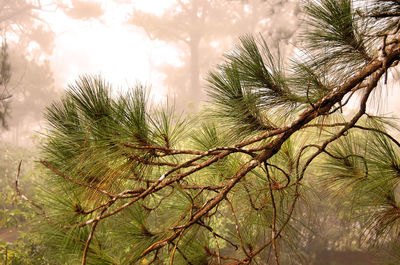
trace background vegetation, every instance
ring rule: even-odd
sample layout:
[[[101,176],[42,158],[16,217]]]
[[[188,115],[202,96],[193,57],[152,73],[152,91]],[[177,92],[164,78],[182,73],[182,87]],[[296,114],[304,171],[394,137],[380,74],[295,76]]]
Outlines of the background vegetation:
[[[1,248],[2,262],[12,264],[304,264],[396,264],[398,258],[399,175],[400,169],[397,121],[379,114],[371,105],[372,99],[379,101],[387,83],[392,81],[400,55],[399,25],[400,3],[392,0],[378,1],[322,0],[303,2],[302,10],[304,17],[300,38],[301,47],[293,60],[283,60],[279,52],[272,51],[263,37],[242,36],[238,45],[225,55],[224,62],[208,74],[207,92],[211,102],[198,113],[185,116],[177,113],[170,101],[156,107],[148,98],[148,88],[137,84],[125,94],[115,96],[111,85],[99,76],[83,76],[70,86],[62,99],[49,106],[46,113],[48,124],[36,166],[23,162],[21,171],[19,161],[35,155],[35,151],[4,146],[1,222],[4,226],[22,228],[22,237],[11,244],[3,242]],[[16,200],[17,194],[25,203]]]

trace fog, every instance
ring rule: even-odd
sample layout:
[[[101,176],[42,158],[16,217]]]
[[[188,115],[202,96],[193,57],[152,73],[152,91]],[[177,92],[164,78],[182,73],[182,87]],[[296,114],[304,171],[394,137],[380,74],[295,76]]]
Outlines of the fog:
[[[275,47],[280,43],[282,51],[287,51],[297,26],[298,5],[296,1],[153,1],[134,1],[100,0],[86,1],[76,0],[59,2],[50,0],[42,1],[8,0],[3,3],[2,39],[7,40],[11,69],[11,80],[7,86],[7,94],[12,96],[8,101],[7,130],[2,130],[2,139],[18,144],[29,139],[32,130],[40,130],[42,113],[45,106],[61,95],[63,90],[81,74],[100,74],[115,85],[116,90],[125,90],[139,82],[151,87],[152,97],[156,102],[164,100],[167,96],[174,99],[180,109],[196,108],[207,99],[203,94],[205,83],[203,79],[209,70],[222,60],[223,53],[229,50],[243,33],[262,34]],[[11,19],[6,18],[6,12],[15,12],[15,16]]]
[[[0,110],[4,124],[0,128],[1,141],[11,148],[37,146],[41,139],[45,126],[43,115],[46,106],[61,96],[66,88],[82,74],[100,74],[114,85],[116,93],[127,90],[139,82],[151,88],[151,96],[156,103],[165,101],[167,97],[174,99],[179,110],[196,111],[208,100],[204,92],[207,73],[222,61],[224,53],[229,51],[243,34],[261,34],[275,52],[279,48],[283,57],[295,54],[297,47],[296,34],[301,17],[299,0],[175,0],[59,0],[5,0],[0,2],[1,42],[7,46],[8,63],[10,67],[10,81],[1,84]],[[356,243],[343,241],[338,234],[329,230],[328,226],[345,227],[337,233],[344,233],[352,239],[356,237],[347,231],[348,227],[356,224],[342,224],[330,215],[337,210],[333,205],[324,220],[313,220],[319,223],[322,232],[325,228],[327,238],[320,237],[308,247],[317,253],[321,265],[324,257],[334,258],[335,248],[340,249],[337,244],[352,245]],[[380,106],[379,111],[397,116],[400,107],[398,103],[399,92],[392,89],[398,86],[395,73],[390,73],[390,82],[382,93],[389,95],[385,106]],[[359,259],[358,252],[354,254],[349,249],[343,248],[350,258]],[[363,260],[367,265],[368,259],[364,255]],[[314,207],[320,209],[319,204]]]
[[[155,1],[96,0],[44,1],[7,0],[2,2],[1,17],[2,40],[6,41],[8,49],[8,59],[11,69],[11,79],[1,92],[7,97],[6,123],[1,132],[2,139],[16,144],[29,138],[33,131],[40,130],[42,113],[46,105],[60,96],[67,87],[82,74],[100,74],[114,85],[116,91],[124,91],[138,83],[151,87],[153,101],[160,102],[169,97],[176,101],[179,109],[195,110],[207,100],[204,91],[206,84],[204,79],[209,71],[222,61],[224,53],[228,52],[243,34],[261,34],[274,50],[279,46],[282,57],[289,57],[297,48],[295,34],[301,18],[299,1],[259,0],[207,1],[203,0],[183,1]],[[397,99],[399,95],[393,87],[398,85],[395,78],[389,78],[389,84],[382,93],[388,95],[386,104],[379,106],[381,112],[396,114],[399,110]]]

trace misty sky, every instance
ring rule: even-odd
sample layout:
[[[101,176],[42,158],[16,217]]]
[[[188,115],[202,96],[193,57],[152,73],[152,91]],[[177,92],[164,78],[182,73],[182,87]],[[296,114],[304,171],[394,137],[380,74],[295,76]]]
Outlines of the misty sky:
[[[108,80],[119,87],[125,87],[139,82],[147,84],[152,86],[152,92],[156,95],[155,99],[161,99],[167,92],[161,83],[165,75],[154,69],[164,63],[180,65],[179,50],[174,49],[172,45],[162,41],[150,41],[143,29],[125,22],[130,12],[135,8],[148,12],[160,15],[164,12],[168,12],[168,8],[174,0],[137,0],[133,1],[127,0],[86,0],[100,3],[105,12],[101,19],[76,20],[69,17],[59,10],[42,14],[43,18],[48,22],[55,34],[55,45],[51,61],[57,87],[65,88],[68,83],[72,82],[81,74],[101,74]],[[398,101],[399,93],[392,90],[384,93],[389,96],[387,103],[383,106],[382,111],[389,112],[396,115],[400,108]],[[399,86],[396,81],[395,87]]]
[[[180,64],[177,52],[172,46],[160,41],[150,41],[143,30],[125,22],[129,13],[135,8],[161,15],[169,6],[171,0],[145,0],[125,1],[93,0],[101,3],[105,12],[101,19],[76,20],[69,17],[59,10],[42,14],[43,18],[48,22],[55,34],[55,45],[51,62],[56,82],[56,86],[65,88],[67,83],[72,82],[81,74],[101,74],[108,80],[120,87],[125,87],[140,82],[152,85],[152,91],[165,95],[162,85],[163,74],[153,71],[154,67],[163,63]]]
[[[82,74],[100,74],[117,87],[124,89],[139,82],[152,87],[152,99],[158,101],[162,99],[174,89],[178,89],[173,82],[165,82],[168,73],[169,78],[176,78],[180,84],[190,79],[188,75],[183,75],[186,80],[172,72],[162,72],[164,64],[182,65],[183,51],[171,42],[167,42],[155,40],[150,40],[143,28],[135,26],[126,22],[134,9],[158,15],[168,14],[176,0],[84,0],[99,4],[105,13],[95,18],[83,19],[75,19],[71,16],[66,14],[65,10],[57,9],[43,10],[38,13],[54,34],[54,44],[51,55],[42,53],[51,63],[51,70],[55,80],[55,88],[59,91],[66,88],[68,83],[72,83]],[[386,103],[380,105],[381,113],[391,114],[398,117],[400,111],[398,82],[394,82],[398,77],[393,78],[389,74],[388,91],[381,92],[387,97]],[[295,18],[290,18],[292,11],[280,14],[281,10],[276,13],[264,14],[268,21],[273,16],[273,23],[269,21],[275,28],[269,32],[278,32],[286,27],[293,28],[296,23],[292,23]],[[211,45],[205,57],[211,57],[211,52],[221,54],[232,45],[228,44],[222,49]],[[83,0],[61,0],[65,3],[84,2]],[[289,42],[285,49],[296,49]],[[271,7],[275,0],[268,0],[267,4]],[[211,69],[211,66],[204,68],[202,74]],[[267,38],[273,38],[274,34],[263,36]],[[18,134],[10,131],[6,134],[15,134],[15,140]],[[287,2],[296,3],[296,0],[292,0]],[[231,40],[238,40],[234,35]],[[54,3],[54,0],[43,0]],[[289,5],[288,9],[295,9]],[[172,87],[166,87],[167,83]]]

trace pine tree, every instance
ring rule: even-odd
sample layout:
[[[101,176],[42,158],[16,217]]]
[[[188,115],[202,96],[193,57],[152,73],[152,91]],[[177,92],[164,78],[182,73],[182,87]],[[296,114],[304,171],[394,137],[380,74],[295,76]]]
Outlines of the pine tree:
[[[396,192],[400,171],[400,144],[395,135],[397,125],[385,116],[377,116],[369,106],[374,95],[379,99],[379,93],[391,79],[400,58],[400,2],[396,0],[310,0],[303,3],[304,21],[300,39],[304,45],[288,63],[270,51],[263,37],[242,36],[238,46],[225,55],[225,61],[209,74],[207,91],[211,101],[209,106],[195,118],[177,115],[169,102],[158,108],[149,101],[146,88],[137,84],[126,94],[115,97],[111,93],[111,85],[98,76],[83,76],[70,86],[63,99],[50,106],[47,111],[48,129],[40,163],[48,169],[45,191],[37,207],[43,218],[48,235],[48,244],[54,246],[63,262],[90,264],[286,264],[298,258],[289,255],[287,249],[294,249],[301,244],[301,226],[304,216],[299,205],[307,199],[313,187],[311,180],[323,183],[326,190],[338,194],[346,193],[360,212],[365,214],[361,221],[368,240],[377,244],[387,244],[398,236],[400,207]],[[355,112],[344,115],[347,105],[355,106]]]
[[[230,1],[222,0],[191,0],[187,1],[178,1],[160,16],[135,9],[127,22],[143,29],[150,39],[164,41],[173,45],[177,49],[182,65],[180,66],[165,64],[158,69],[166,75],[164,82],[166,86],[172,88],[174,92],[179,97],[178,108],[188,108],[188,103],[194,107],[204,98],[203,85],[203,76],[210,66],[215,64],[220,59],[220,55],[237,35],[245,33],[260,32],[268,36],[271,43],[275,43],[279,40],[288,42],[296,29],[296,11],[297,1],[274,1],[272,5],[270,1],[256,0],[245,1],[239,0]],[[292,16],[289,23],[281,23],[288,15]]]
[[[6,41],[4,39],[1,47],[0,58],[0,120],[2,128],[7,128],[7,123],[6,119],[10,112],[8,99],[12,97],[8,89],[8,85],[11,77],[11,66],[9,62],[8,55],[9,57],[8,50],[8,46]]]

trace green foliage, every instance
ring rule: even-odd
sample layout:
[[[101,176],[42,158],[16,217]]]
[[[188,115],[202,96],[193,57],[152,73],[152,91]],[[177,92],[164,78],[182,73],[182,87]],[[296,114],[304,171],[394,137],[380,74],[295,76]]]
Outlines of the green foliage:
[[[258,41],[251,36],[244,36],[240,39],[241,43],[232,52],[227,54],[225,64],[219,66],[218,71],[210,72],[208,80],[209,84],[207,92],[216,108],[212,109],[214,116],[227,126],[234,129],[236,134],[246,136],[250,136],[255,133],[276,127],[272,116],[277,115],[290,115],[298,104],[305,102],[289,88],[280,56],[275,57],[269,49],[264,39],[261,36]]]
[[[380,87],[380,82],[388,68],[395,66],[400,58],[400,41],[397,34],[375,35],[379,21],[371,26],[366,23],[377,18],[375,12],[384,12],[370,3],[363,12],[357,9],[361,2],[344,0],[305,1],[306,31],[302,36],[305,46],[289,64],[270,51],[264,39],[245,36],[240,39],[241,43],[225,56],[225,62],[210,73],[208,91],[211,101],[206,111],[191,119],[176,114],[169,102],[157,108],[148,99],[148,89],[138,84],[123,95],[114,95],[111,85],[100,76],[82,76],[70,86],[63,98],[49,106],[46,113],[48,124],[40,162],[47,169],[40,202],[42,244],[52,251],[54,260],[68,259],[69,263],[98,264],[219,264],[233,262],[240,264],[274,262],[278,264],[311,264],[318,261],[318,249],[312,244],[314,233],[331,224],[338,226],[339,221],[357,217],[342,231],[346,234],[323,246],[330,251],[353,251],[357,253],[373,245],[388,246],[398,241],[400,145],[390,121],[371,115],[367,106],[370,93]],[[356,92],[360,97],[351,104],[359,104],[353,114],[343,107]],[[336,205],[325,206],[314,202],[318,196],[344,205],[344,210]],[[338,212],[339,217],[310,215],[312,210],[321,211]],[[377,55],[382,40],[385,54]],[[362,235],[356,245],[356,232]],[[316,254],[307,257],[307,251]],[[391,24],[384,20],[382,26]]]
[[[26,204],[18,200],[17,199],[14,189],[15,183],[15,177],[19,161],[28,158],[32,153],[25,149],[13,147],[5,143],[1,146],[0,171],[0,228],[9,228],[21,226],[21,223],[32,217],[33,213]],[[27,170],[22,171],[22,178],[27,186],[33,186],[34,181],[30,180],[30,176],[32,176],[32,163],[27,163],[23,168]],[[29,190],[27,194],[31,194]]]
[[[348,192],[361,210],[360,214],[365,214],[366,223],[368,226],[365,237],[372,237],[377,239],[376,244],[382,238],[389,237],[393,234],[397,234],[398,227],[397,222],[398,202],[398,183],[400,156],[399,150],[400,146],[394,144],[388,135],[381,133],[386,131],[380,121],[373,118],[368,118],[363,125],[371,130],[366,132],[364,131],[357,131],[350,133],[337,142],[328,150],[331,155],[323,158],[325,163],[321,169],[327,180],[334,190],[342,190]]]
[[[35,188],[40,182],[41,169],[35,168],[31,158],[37,156],[37,151],[34,147],[30,149],[12,146],[6,143],[2,143],[0,162],[0,258],[0,262],[4,264],[53,264],[47,248],[43,243],[44,241],[32,226],[34,219],[41,220],[37,215],[37,211],[25,202],[19,200],[15,191],[15,179],[19,162],[23,160],[20,175],[20,181],[23,183],[20,188],[28,196],[34,199],[38,192]]]
[[[32,236],[24,236],[13,244],[6,243],[4,242],[0,242],[0,260],[3,264],[12,265],[49,265],[53,264],[50,259],[46,258],[46,248],[40,245],[42,242],[38,240],[34,240]]]
[[[315,70],[323,66],[326,71],[332,72],[329,74],[337,79],[360,70],[371,58],[367,48],[368,41],[365,36],[368,32],[368,25],[364,21],[360,21],[353,9],[353,5],[351,0],[328,0],[326,1],[307,1],[304,5],[304,10],[307,15],[305,22],[307,26],[302,34],[304,40],[308,49],[312,54],[316,55],[311,58],[310,63]]]

